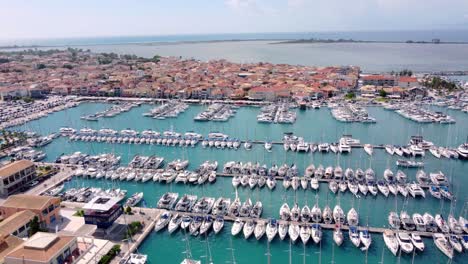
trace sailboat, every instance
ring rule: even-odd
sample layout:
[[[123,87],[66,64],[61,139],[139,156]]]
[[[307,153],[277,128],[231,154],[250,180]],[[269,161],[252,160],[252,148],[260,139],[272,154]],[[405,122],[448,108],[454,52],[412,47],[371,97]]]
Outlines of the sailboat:
[[[344,240],[343,232],[341,230],[340,225],[336,225],[335,229],[333,233],[333,238],[335,243],[340,247]]]
[[[364,245],[361,249],[361,250],[365,251],[366,249],[367,251],[371,244],[371,242],[372,242],[370,233],[368,229],[369,228],[366,228],[362,230],[361,229],[359,235],[361,243]]]
[[[270,219],[268,222],[266,229],[266,231],[268,242],[271,242],[274,238],[276,235],[278,231],[278,224],[276,220],[277,219]]]
[[[243,227],[243,230],[244,238],[247,239],[253,234],[255,228],[255,224],[254,220],[250,219],[246,221]]]
[[[304,245],[306,245],[308,241],[309,240],[311,235],[311,231],[310,227],[306,224],[307,225],[302,225],[300,229],[300,237]]]

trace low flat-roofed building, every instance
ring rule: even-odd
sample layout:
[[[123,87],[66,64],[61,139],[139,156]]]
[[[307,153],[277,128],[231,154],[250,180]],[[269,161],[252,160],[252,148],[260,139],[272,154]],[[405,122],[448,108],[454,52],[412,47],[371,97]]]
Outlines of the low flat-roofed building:
[[[11,195],[0,207],[0,216],[5,219],[16,213],[21,211],[30,210],[38,216],[40,222],[48,225],[52,224],[61,219],[60,212],[60,198],[48,196],[29,195],[25,194]]]
[[[123,212],[123,208],[119,203],[119,199],[114,197],[105,197],[99,196],[94,198],[89,202],[83,206],[84,212],[85,224],[91,224],[95,225],[99,228],[107,228],[111,226],[115,221]]]
[[[5,197],[20,191],[26,187],[28,183],[36,178],[36,173],[35,164],[28,160],[18,160],[10,163],[0,168],[0,196]]]
[[[32,219],[37,215],[29,210],[25,210],[21,211],[15,213],[9,217],[0,222],[0,234],[10,234],[14,236],[23,238],[29,236],[30,223]]]
[[[73,236],[67,236],[48,233],[38,232],[23,244],[7,254],[4,259],[5,264],[51,264],[74,263],[76,259],[80,256],[80,250],[78,249],[77,238]]]

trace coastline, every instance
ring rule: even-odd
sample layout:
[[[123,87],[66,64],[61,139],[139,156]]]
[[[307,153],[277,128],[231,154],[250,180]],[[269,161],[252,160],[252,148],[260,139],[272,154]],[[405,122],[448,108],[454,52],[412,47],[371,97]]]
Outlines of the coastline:
[[[55,48],[76,47],[99,46],[112,46],[129,45],[146,46],[173,45],[192,44],[215,43],[240,42],[256,42],[260,41],[264,42],[277,41],[288,41],[294,39],[232,39],[228,40],[205,40],[183,41],[164,41],[134,42],[128,42],[106,43],[95,43],[81,44],[57,45],[22,45],[4,46],[0,46],[0,50],[27,49],[42,48]]]
[[[414,44],[429,45],[436,45],[455,44],[464,45],[468,44],[466,41],[462,42],[439,42],[417,41],[379,41],[373,40],[369,41],[365,40],[289,40],[278,42],[268,43],[273,45],[278,44],[331,44],[350,43],[354,43],[359,44],[363,43],[368,44],[406,44],[410,45]]]
[[[384,41],[374,40],[336,40],[316,39],[312,40],[304,39],[295,39],[275,38],[267,39],[256,38],[252,39],[237,39],[201,40],[161,41],[149,41],[127,42],[101,43],[93,43],[81,44],[77,43],[54,45],[14,45],[0,46],[0,51],[5,50],[23,49],[52,48],[80,47],[95,46],[119,46],[126,45],[149,46],[168,46],[175,45],[198,44],[226,43],[247,42],[268,42],[269,45],[292,44],[339,44],[343,43],[368,44],[403,44],[438,45],[467,45],[468,41],[443,41],[435,43],[436,42],[422,41],[394,41],[388,40]]]

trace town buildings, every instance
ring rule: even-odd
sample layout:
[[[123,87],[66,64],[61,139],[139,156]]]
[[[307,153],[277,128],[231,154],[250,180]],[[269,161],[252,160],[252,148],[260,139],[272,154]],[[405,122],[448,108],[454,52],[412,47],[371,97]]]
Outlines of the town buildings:
[[[11,53],[0,54],[1,58],[6,58],[9,62],[0,64],[0,93],[6,98],[26,96],[40,96],[47,94],[93,96],[116,96],[195,99],[242,99],[251,98],[263,100],[277,100],[285,97],[302,96],[332,95],[337,92],[346,91],[356,88],[360,70],[359,67],[319,67],[265,63],[235,63],[222,60],[203,61],[168,57],[161,58],[157,61],[131,56],[120,56],[113,54],[97,54],[86,51],[67,50],[65,51],[36,52],[32,51],[21,54]]]
[[[9,253],[4,258],[4,264],[51,264],[74,263],[75,261],[81,254],[76,237],[72,236],[59,235],[51,233],[38,232],[25,242]]]
[[[47,196],[39,196],[23,194],[9,196],[7,200],[0,206],[0,217],[5,219],[13,215],[18,212],[28,210],[34,213],[38,216],[40,222],[44,225],[48,225],[53,224],[61,220],[60,211],[60,198],[53,197]]]
[[[7,196],[18,192],[27,186],[27,184],[36,178],[36,171],[34,163],[28,160],[19,160],[8,164],[5,166],[0,168],[0,196],[6,197]]]
[[[97,196],[85,205],[83,206],[85,223],[95,225],[99,228],[103,228],[104,229],[110,227],[115,221],[123,212],[123,208],[119,203],[119,199],[114,197],[105,197]]]

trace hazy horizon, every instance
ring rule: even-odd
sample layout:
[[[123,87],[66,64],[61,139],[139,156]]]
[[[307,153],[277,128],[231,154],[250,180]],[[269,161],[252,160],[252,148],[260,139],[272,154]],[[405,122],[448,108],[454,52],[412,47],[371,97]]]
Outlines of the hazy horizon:
[[[77,2],[55,0],[35,1],[22,0],[16,1],[0,0],[3,10],[0,22],[3,26],[0,39],[33,39],[140,36],[196,35],[217,34],[289,33],[306,32],[338,32],[424,30],[468,30],[468,0],[451,0],[447,2],[435,0],[358,0],[354,1],[332,0],[322,1],[300,0],[216,0],[184,1],[180,0],[168,1],[158,1],[142,0],[137,2],[121,0],[105,0],[99,1],[85,0]]]

